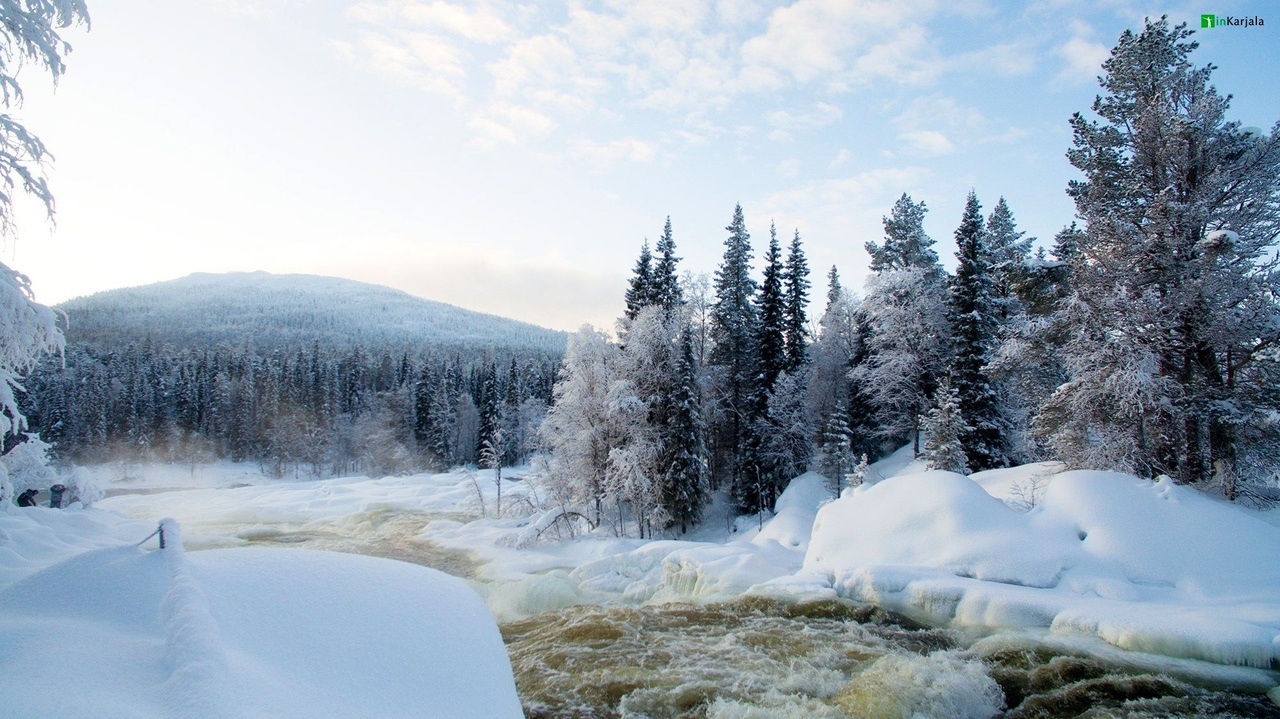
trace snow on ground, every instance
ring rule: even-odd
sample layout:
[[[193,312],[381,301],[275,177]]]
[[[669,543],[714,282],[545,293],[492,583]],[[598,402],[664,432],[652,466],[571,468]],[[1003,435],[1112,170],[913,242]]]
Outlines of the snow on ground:
[[[681,540],[618,538],[605,526],[560,541],[548,517],[533,508],[546,502],[526,469],[503,470],[503,515],[498,516],[492,471],[461,471],[405,477],[281,481],[243,474],[243,466],[183,468],[186,479],[141,468],[113,481],[114,495],[97,504],[103,511],[10,510],[0,517],[0,530],[30,549],[19,556],[0,543],[0,589],[80,548],[114,546],[165,515],[182,521],[189,549],[231,550],[271,539],[333,532],[360,535],[391,516],[410,517],[396,541],[436,546],[470,556],[469,583],[502,623],[578,603],[623,604],[718,601],[749,593],[803,597],[843,596],[877,603],[930,622],[1037,637],[1039,641],[1091,643],[1099,654],[1111,647],[1187,659],[1164,660],[1183,673],[1212,672],[1203,661],[1260,667],[1280,659],[1280,528],[1256,520],[1257,514],[1188,489],[1105,472],[1065,472],[1053,462],[963,476],[925,471],[907,447],[870,466],[867,483],[832,501],[826,479],[812,472],[795,479],[767,518],[735,518],[723,499],[709,507],[705,523]],[[1275,675],[1253,669],[1222,669],[1231,683],[1265,689],[1276,684]],[[262,549],[190,553],[193,577],[215,558]],[[211,613],[217,618],[227,593],[206,589]],[[227,652],[234,676],[237,654]],[[31,518],[61,516],[62,523]]]
[[[1020,478],[1005,475],[987,475],[982,483],[948,472],[933,471],[899,476],[856,490],[819,511],[799,584],[808,590],[825,585],[847,598],[873,602],[931,622],[982,627],[1032,627],[1067,636],[1096,637],[1122,649],[1265,668],[1280,660],[1280,531],[1237,508],[1216,502],[1193,489],[1116,473],[1076,471],[1047,476],[1042,497],[1023,514],[985,491],[984,484],[1011,486]],[[1022,482],[1045,470],[1044,465],[1021,468]]]
[[[84,551],[0,588],[0,689],[7,717],[175,717],[180,719],[248,717],[522,717],[511,669],[497,627],[481,601],[462,581],[426,567],[365,556],[290,549],[244,548],[184,553],[175,526],[170,523],[166,548],[153,552],[134,544],[147,533],[133,534],[133,542]],[[104,514],[95,510],[37,511],[13,509],[0,518],[9,535],[8,547],[19,551],[83,532],[85,520],[100,521]],[[122,521],[112,531],[137,530],[136,523]]]

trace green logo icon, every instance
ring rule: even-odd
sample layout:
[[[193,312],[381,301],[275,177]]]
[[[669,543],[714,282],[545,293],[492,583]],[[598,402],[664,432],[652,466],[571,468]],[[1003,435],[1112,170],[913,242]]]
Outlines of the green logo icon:
[[[1201,14],[1201,28],[1214,28],[1216,25],[1216,16],[1213,14]]]

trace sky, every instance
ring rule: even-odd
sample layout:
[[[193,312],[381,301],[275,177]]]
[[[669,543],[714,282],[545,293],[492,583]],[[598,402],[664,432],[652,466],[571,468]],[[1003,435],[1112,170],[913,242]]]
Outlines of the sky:
[[[735,204],[742,203],[759,265],[773,222],[783,242],[799,231],[813,272],[815,312],[821,312],[827,269],[836,264],[846,287],[859,288],[868,271],[864,242],[882,239],[882,219],[903,192],[930,207],[925,226],[949,267],[965,195],[973,189],[987,213],[1003,195],[1022,229],[1046,242],[1074,217],[1065,185],[1079,174],[1066,162],[1072,112],[1089,112],[1102,62],[1121,33],[1161,14],[1198,28],[1202,13],[1263,18],[1263,26],[1201,30],[1194,62],[1215,64],[1214,85],[1234,96],[1231,118],[1268,129],[1280,119],[1280,5],[1265,1],[1149,2],[1046,0],[1032,2],[661,0],[520,3],[501,0],[88,0],[92,26],[63,32],[73,47],[59,85],[29,68],[20,76],[27,102],[12,113],[43,139],[56,159],[47,172],[58,205],[54,226],[30,202],[18,209],[19,233],[3,245],[3,260],[31,277],[37,298],[45,303],[202,272],[255,271],[332,275],[395,287],[419,296],[560,329],[612,326],[642,241],[656,241],[669,215],[684,270],[715,272]]]

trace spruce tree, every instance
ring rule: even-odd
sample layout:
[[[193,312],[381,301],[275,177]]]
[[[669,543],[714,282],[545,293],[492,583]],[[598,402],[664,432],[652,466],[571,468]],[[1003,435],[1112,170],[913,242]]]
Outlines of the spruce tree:
[[[875,272],[868,280],[868,293],[862,305],[871,331],[867,338],[868,358],[853,368],[850,377],[864,388],[875,404],[877,429],[884,439],[895,442],[912,437],[915,450],[920,450],[919,420],[926,409],[948,362],[949,336],[946,307],[947,295],[946,276],[922,224],[926,209],[923,202],[916,204],[905,193],[896,203],[889,217],[884,218],[885,238],[883,245],[866,244]]]
[[[625,294],[626,308],[625,312],[627,319],[634,320],[640,309],[652,303],[654,296],[654,282],[652,262],[652,257],[647,239],[645,240]]]
[[[496,364],[490,361],[485,363],[481,374],[479,391],[477,392],[476,403],[479,416],[479,429],[476,441],[476,451],[479,456],[487,445],[491,452],[502,450],[498,441],[501,427],[501,397],[498,384]],[[501,457],[499,453],[495,458],[500,462]]]
[[[843,288],[839,279],[837,266],[833,265],[827,275],[828,286],[827,303],[824,314],[831,312],[834,305],[841,299],[843,292]]]
[[[766,395],[772,387],[778,376],[787,366],[785,329],[786,299],[783,293],[784,266],[775,227],[771,225],[769,246],[764,258],[763,279],[757,299],[756,347],[759,359],[759,377],[758,390]]]
[[[842,397],[837,399],[835,405],[821,430],[819,441],[819,453],[818,471],[831,480],[834,491],[838,497],[845,476],[853,467],[854,455],[851,449],[852,434],[848,425],[848,410]]]
[[[955,390],[946,379],[939,386],[934,396],[934,406],[922,422],[922,429],[926,437],[921,458],[933,469],[944,470],[964,474],[970,473],[961,437],[970,430],[963,418],[959,398]]]
[[[670,217],[668,216],[664,226],[663,233],[656,246],[658,260],[652,271],[652,299],[662,306],[668,313],[683,304],[682,290],[679,284],[677,266],[681,258],[675,256],[675,248]]]
[[[751,484],[744,474],[744,455],[750,453],[752,406],[758,384],[758,356],[755,344],[756,311],[753,301],[758,286],[751,276],[751,248],[741,205],[736,205],[731,223],[725,229],[730,233],[725,242],[725,252],[715,277],[715,301],[711,310],[711,334],[713,345],[710,357],[718,376],[717,399],[721,409],[717,445],[726,454],[723,458],[735,497],[743,507],[756,506],[750,491]]]
[[[987,238],[987,249],[990,259],[995,310],[998,321],[1002,323],[1009,322],[1018,311],[1018,303],[1016,289],[1026,281],[1028,270],[1027,264],[1035,238],[1025,237],[1026,233],[1017,229],[1016,223],[1003,195],[988,218],[986,226]]]
[[[807,362],[808,334],[806,309],[809,302],[808,293],[812,283],[808,280],[809,270],[801,244],[800,235],[797,228],[789,248],[783,280],[785,301],[784,314],[784,329],[786,352],[786,371],[795,372]]]
[[[700,376],[691,327],[685,326],[680,333],[671,397],[665,461],[667,476],[663,486],[662,502],[666,511],[670,527],[679,526],[681,533],[700,522],[707,499],[705,451]]]
[[[968,195],[961,223],[955,234],[958,265],[952,285],[950,308],[954,352],[950,369],[951,380],[967,430],[960,437],[969,467],[977,471],[1008,465],[1008,450],[998,401],[987,374],[988,357],[997,340],[998,323],[996,317],[995,278],[985,243],[986,235],[977,195],[971,191]]]

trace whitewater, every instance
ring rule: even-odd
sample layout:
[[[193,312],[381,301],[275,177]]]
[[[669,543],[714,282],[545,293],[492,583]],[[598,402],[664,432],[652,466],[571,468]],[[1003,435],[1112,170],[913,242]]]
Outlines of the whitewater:
[[[963,476],[926,470],[904,450],[871,467],[869,482],[833,498],[825,478],[812,473],[796,477],[768,517],[738,517],[718,502],[701,527],[680,539],[634,539],[586,529],[542,510],[537,480],[528,469],[503,469],[502,512],[491,472],[462,470],[402,477],[275,481],[241,465],[103,465],[91,469],[110,494],[90,509],[9,508],[0,513],[0,647],[0,693],[29,698],[13,705],[14,716],[47,716],[50,704],[23,689],[74,661],[85,706],[119,708],[64,716],[398,716],[423,710],[428,692],[452,709],[427,716],[520,716],[585,716],[832,717],[855,716],[1074,716],[1098,702],[1117,716],[1275,716],[1280,690],[1280,533],[1275,516],[1217,501],[1189,488],[1112,473],[1066,472],[1053,462]],[[182,556],[157,563],[153,544],[135,547],[167,517]],[[150,641],[163,661],[129,650]]]

